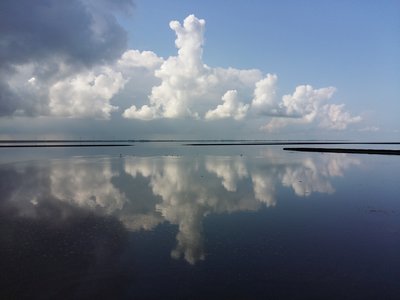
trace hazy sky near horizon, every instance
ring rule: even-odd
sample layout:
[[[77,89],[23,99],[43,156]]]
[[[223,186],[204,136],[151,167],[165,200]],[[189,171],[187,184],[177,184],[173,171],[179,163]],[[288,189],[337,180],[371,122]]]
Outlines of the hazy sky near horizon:
[[[246,1],[120,0],[22,1],[4,0],[0,2],[0,138],[213,138],[312,139],[399,139],[400,133],[400,1],[321,1],[313,0],[291,1]]]

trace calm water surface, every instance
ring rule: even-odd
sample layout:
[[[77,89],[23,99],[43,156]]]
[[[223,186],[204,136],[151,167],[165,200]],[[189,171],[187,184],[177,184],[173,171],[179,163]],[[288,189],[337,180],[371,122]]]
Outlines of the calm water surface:
[[[133,147],[78,149],[1,149],[0,178],[0,299],[61,299],[107,298],[112,299],[267,299],[398,299],[400,292],[400,158],[396,156],[342,154],[298,153],[282,151],[282,146],[248,146],[192,147],[164,143],[160,144],[139,144]]]

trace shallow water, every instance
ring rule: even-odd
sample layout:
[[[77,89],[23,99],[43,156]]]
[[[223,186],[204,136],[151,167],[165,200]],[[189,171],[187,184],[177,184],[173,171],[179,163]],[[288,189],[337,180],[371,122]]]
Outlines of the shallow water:
[[[400,158],[390,156],[325,153],[296,153],[283,151],[281,146],[234,146],[190,147],[175,143],[143,143],[132,147],[58,149],[1,149],[0,180],[0,234],[1,298],[110,298],[143,299],[232,298],[236,299],[295,298],[345,299],[396,298],[400,292],[398,281],[400,277]]]

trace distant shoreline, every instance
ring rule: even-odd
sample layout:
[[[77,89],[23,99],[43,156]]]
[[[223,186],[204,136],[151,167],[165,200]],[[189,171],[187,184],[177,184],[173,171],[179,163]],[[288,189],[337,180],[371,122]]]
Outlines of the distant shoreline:
[[[362,154],[368,154],[389,155],[400,155],[400,150],[384,149],[359,149],[337,148],[309,148],[296,147],[294,148],[283,148],[283,150],[289,151],[310,152],[318,152],[325,153],[323,152],[332,153],[343,153]]]
[[[7,145],[1,145],[0,143],[0,148],[29,148],[33,147],[37,148],[52,147],[111,147],[124,146],[122,147],[131,146],[135,146],[132,144],[38,144],[40,145],[34,144],[23,145],[19,144]]]
[[[105,143],[110,144],[122,143],[126,144],[137,143],[166,143],[170,142],[183,143],[186,145],[195,146],[230,145],[302,145],[300,144],[308,145],[327,144],[331,145],[338,144],[356,144],[360,145],[365,144],[387,144],[393,145],[400,144],[400,142],[366,142],[343,140],[268,140],[245,140],[239,139],[235,140],[231,139],[202,139],[204,140],[196,139],[59,139],[61,140],[53,139],[40,139],[36,140],[28,139],[15,140],[11,139],[0,139],[0,144],[56,144],[60,143],[65,144],[73,143],[78,144],[84,143],[87,144]]]

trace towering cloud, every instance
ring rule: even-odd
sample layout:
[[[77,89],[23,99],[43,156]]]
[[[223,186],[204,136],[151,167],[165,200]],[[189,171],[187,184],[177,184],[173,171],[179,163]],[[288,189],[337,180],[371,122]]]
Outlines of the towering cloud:
[[[154,75],[162,81],[158,86],[154,86],[148,98],[149,102],[138,108],[135,104],[123,112],[124,117],[148,120],[159,118],[190,118],[203,119],[207,121],[230,118],[238,121],[243,120],[247,117],[266,118],[268,122],[261,128],[271,131],[284,127],[293,123],[298,124],[315,122],[319,126],[331,129],[345,129],[348,124],[360,121],[361,117],[352,117],[349,112],[343,111],[343,105],[322,104],[333,96],[335,88],[331,87],[316,89],[309,85],[297,86],[293,94],[285,95],[279,99],[277,92],[277,82],[278,78],[276,74],[267,74],[264,78],[260,70],[245,70],[214,68],[207,66],[202,60],[205,21],[190,14],[181,25],[178,21],[171,21],[170,26],[176,33],[175,45],[178,49],[178,56],[171,56],[162,63],[159,69],[155,70]]]
[[[216,105],[216,100],[222,98],[224,104],[215,111],[208,114],[207,118],[219,118],[232,117],[236,119],[244,118],[244,112],[248,109],[243,105],[237,102],[237,95],[233,95],[250,89],[254,81],[261,78],[261,72],[257,70],[245,70],[212,68],[204,64],[202,60],[205,21],[197,18],[193,15],[189,15],[181,25],[178,21],[170,21],[170,27],[176,34],[175,44],[178,49],[178,55],[169,57],[155,72],[155,76],[161,80],[161,84],[153,87],[149,99],[149,103],[139,108],[132,106],[124,112],[124,117],[148,120],[158,118],[182,118],[186,117],[201,118],[210,107]]]

